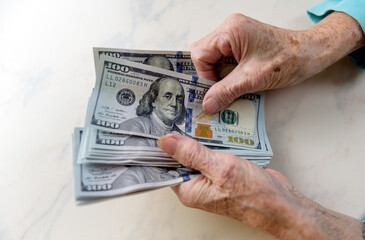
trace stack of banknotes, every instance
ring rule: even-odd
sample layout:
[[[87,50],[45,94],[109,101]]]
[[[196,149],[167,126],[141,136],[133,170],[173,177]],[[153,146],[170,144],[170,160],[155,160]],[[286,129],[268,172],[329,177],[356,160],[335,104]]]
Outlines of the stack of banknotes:
[[[193,138],[214,151],[233,154],[261,166],[268,165],[273,154],[265,131],[264,102],[265,97],[263,92],[242,95],[225,109],[215,114],[207,114],[203,112],[202,105],[204,95],[215,82],[198,77],[189,52],[175,51],[149,51],[102,48],[94,48],[94,57],[96,73],[96,83],[89,101],[84,128],[76,128],[73,137],[74,176],[76,200],[80,203],[177,184],[190,179],[200,173],[183,166],[160,150],[156,142],[161,136],[171,133],[181,134]],[[233,58],[222,58],[216,65],[217,76],[222,79],[237,65]]]

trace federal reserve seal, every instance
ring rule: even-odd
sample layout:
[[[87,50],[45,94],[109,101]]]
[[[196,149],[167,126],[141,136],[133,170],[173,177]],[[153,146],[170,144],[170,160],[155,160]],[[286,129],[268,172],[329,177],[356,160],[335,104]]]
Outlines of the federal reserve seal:
[[[117,93],[116,98],[118,102],[119,103],[124,106],[128,106],[132,105],[135,101],[136,97],[133,91],[129,89],[125,88],[123,89],[122,89]]]

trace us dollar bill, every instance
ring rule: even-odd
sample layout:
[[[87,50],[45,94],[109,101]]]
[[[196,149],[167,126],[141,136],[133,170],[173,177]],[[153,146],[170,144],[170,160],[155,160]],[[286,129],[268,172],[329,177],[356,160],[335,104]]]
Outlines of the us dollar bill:
[[[73,136],[73,169],[75,196],[76,201],[85,201],[112,197],[129,194],[135,192],[145,191],[163,187],[175,185],[188,180],[195,176],[199,175],[199,172],[184,167],[176,168],[150,167],[142,166],[123,166],[96,164],[92,164],[86,165],[77,163],[78,153],[83,132],[81,128],[75,128]]]
[[[198,76],[194,65],[191,60],[191,56],[190,52],[186,51],[174,51],[138,50],[126,49],[104,48],[93,48],[94,54],[95,69],[97,70],[101,55],[108,56],[118,59],[123,59],[139,63],[145,64],[162,68],[168,70],[186,74],[193,76]]]
[[[130,164],[144,164],[150,166],[169,166],[178,167],[179,165],[176,161],[163,152],[159,148],[143,147],[133,147],[136,149],[121,149],[105,148],[111,146],[104,146],[102,145],[97,148],[87,147],[85,151],[81,146],[80,149],[80,156],[78,159],[79,163],[83,163],[87,164],[92,163],[115,164],[121,164],[125,165]],[[225,147],[207,146],[217,152],[230,153],[248,160],[255,160],[271,160],[272,152],[267,145],[266,140],[265,143],[264,148],[259,152],[255,150],[235,149]],[[147,139],[139,136],[133,136],[134,139],[139,139],[139,141],[143,141]],[[83,140],[87,140],[92,138],[86,134]],[[156,142],[154,143],[157,145],[157,139],[148,139]],[[118,140],[112,140],[113,141],[120,141]]]
[[[224,110],[216,114],[209,115],[202,112],[202,101],[206,92],[215,82],[151,66],[120,59],[116,59],[108,56],[101,56],[99,64],[96,85],[89,103],[86,123],[86,127],[98,129],[111,132],[157,139],[169,133],[177,133],[193,137],[205,145],[225,146],[246,149],[263,149],[264,134],[259,130],[264,128],[264,122],[260,114],[262,113],[264,96],[262,93],[248,94],[243,95]],[[128,138],[122,144],[128,146]]]
[[[109,48],[93,48],[94,54],[95,69],[96,71],[100,60],[100,56],[104,55],[119,59],[124,59],[135,62],[154,66],[162,68],[168,70],[186,74],[193,76],[198,76],[196,69],[191,59],[191,53],[187,51],[172,51],[150,50],[125,49]],[[215,65],[217,75],[218,79],[222,79],[230,73],[237,65],[237,63],[234,57],[222,57]]]

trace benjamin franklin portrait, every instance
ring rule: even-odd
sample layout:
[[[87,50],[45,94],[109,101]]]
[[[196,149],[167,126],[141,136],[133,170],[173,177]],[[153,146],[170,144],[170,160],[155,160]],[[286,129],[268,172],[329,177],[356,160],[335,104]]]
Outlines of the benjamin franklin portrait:
[[[136,110],[137,117],[127,120],[121,123],[119,129],[135,132],[153,135],[159,137],[171,133],[185,134],[177,125],[184,123],[186,113],[186,109],[184,104],[185,98],[185,93],[183,87],[175,78],[165,77],[159,79],[152,83],[149,90],[142,97]],[[131,136],[125,140],[125,146],[146,146],[157,147],[157,141],[154,139],[145,138],[136,136]]]
[[[169,59],[164,56],[150,56],[144,60],[143,64],[145,64],[157,67],[168,70],[173,71],[174,71],[174,68],[172,64],[169,60]]]

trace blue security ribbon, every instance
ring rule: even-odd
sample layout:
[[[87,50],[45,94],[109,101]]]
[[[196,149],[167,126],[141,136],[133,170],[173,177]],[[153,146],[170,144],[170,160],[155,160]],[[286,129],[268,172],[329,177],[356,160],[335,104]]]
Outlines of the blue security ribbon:
[[[177,58],[176,65],[176,72],[182,73],[182,69],[183,67],[181,63],[178,59],[181,59],[183,57],[183,53],[182,51],[178,51],[176,55],[176,60]]]
[[[182,64],[179,62],[177,62],[176,65],[176,71],[180,73],[182,73]]]
[[[191,179],[189,174],[187,173],[183,174],[182,177],[184,182],[190,180]]]
[[[196,76],[192,76],[192,81],[195,85],[197,83],[199,78]]]
[[[188,100],[190,103],[193,103],[195,98],[195,89],[190,89],[189,93]]]
[[[192,129],[192,115],[193,109],[189,108],[187,108],[186,111],[185,126],[185,132],[187,133],[191,133]]]

